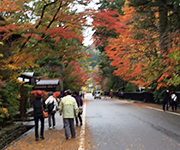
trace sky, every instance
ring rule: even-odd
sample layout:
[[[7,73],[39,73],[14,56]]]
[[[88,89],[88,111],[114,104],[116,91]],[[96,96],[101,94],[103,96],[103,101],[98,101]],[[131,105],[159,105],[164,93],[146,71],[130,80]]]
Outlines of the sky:
[[[92,27],[89,27],[85,29],[83,33],[84,38],[83,43],[84,46],[87,46],[92,44],[93,42],[92,36],[95,31],[92,30]],[[86,8],[98,9],[99,5],[94,4],[100,1],[98,0],[92,0],[92,1],[89,5],[85,7],[81,5],[78,5],[77,7],[79,11],[82,11]],[[88,18],[87,21],[88,24],[91,24],[93,20],[92,18]]]

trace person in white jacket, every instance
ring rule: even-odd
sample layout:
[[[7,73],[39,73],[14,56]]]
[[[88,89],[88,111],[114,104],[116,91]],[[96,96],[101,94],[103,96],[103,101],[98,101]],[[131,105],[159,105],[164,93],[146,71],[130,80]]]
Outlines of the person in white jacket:
[[[49,92],[48,95],[49,97],[46,99],[45,104],[47,105],[49,117],[48,118],[49,128],[50,130],[55,128],[55,114],[57,110],[58,106],[58,104],[56,100],[53,96],[53,92]],[[51,119],[52,118],[53,127],[52,128]]]

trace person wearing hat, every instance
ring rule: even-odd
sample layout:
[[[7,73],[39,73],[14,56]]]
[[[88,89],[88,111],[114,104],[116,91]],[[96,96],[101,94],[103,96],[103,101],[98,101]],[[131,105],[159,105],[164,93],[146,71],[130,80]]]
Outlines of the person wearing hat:
[[[38,141],[39,140],[38,127],[39,119],[41,123],[40,136],[40,137],[43,141],[44,137],[44,121],[42,109],[45,109],[45,103],[42,97],[43,96],[42,91],[38,90],[35,93],[35,99],[33,101],[34,117],[35,125],[35,141]]]
[[[71,132],[71,137],[74,138],[75,138],[75,133],[74,120],[74,116],[76,116],[77,118],[78,112],[78,108],[75,98],[71,96],[71,92],[70,90],[66,90],[65,93],[66,96],[63,97],[59,105],[59,111],[60,115],[63,114],[63,119],[65,131],[65,135],[67,140],[70,139],[70,135],[69,128]]]
[[[54,130],[55,126],[55,114],[57,110],[58,106],[58,104],[56,100],[53,96],[53,92],[49,92],[48,95],[49,96],[45,102],[46,105],[48,109],[49,118],[48,116],[49,129],[51,130],[53,128]],[[51,117],[52,119],[53,126],[52,128],[51,121]]]

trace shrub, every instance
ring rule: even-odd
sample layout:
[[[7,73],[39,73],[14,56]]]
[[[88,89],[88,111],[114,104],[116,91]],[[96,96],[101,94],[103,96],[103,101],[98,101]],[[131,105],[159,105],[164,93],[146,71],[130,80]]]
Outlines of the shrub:
[[[7,108],[0,107],[0,121],[1,123],[4,118],[8,118],[9,116],[9,114]]]
[[[162,90],[161,89],[159,90],[155,89],[155,91],[153,93],[155,103],[158,103],[162,101],[161,98],[161,94]]]
[[[19,92],[19,88],[20,88],[19,84],[10,82],[6,82],[6,85],[5,86],[1,88],[0,93],[0,125],[3,126],[7,124],[12,122],[13,120],[14,115],[15,117],[17,110],[18,112],[19,106],[19,100],[18,98],[20,97]]]

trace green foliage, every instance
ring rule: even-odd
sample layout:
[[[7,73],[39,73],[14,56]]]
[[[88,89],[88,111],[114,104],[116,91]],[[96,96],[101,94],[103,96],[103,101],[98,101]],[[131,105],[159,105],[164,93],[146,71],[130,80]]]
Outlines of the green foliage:
[[[127,82],[123,81],[121,77],[113,76],[111,78],[112,85],[110,86],[112,90],[113,88],[113,92],[114,91],[118,92],[119,89],[124,87],[126,83]]]
[[[155,92],[154,90],[153,95],[155,103],[161,102],[161,94],[162,90],[159,90],[155,89]]]
[[[90,67],[91,65],[93,69],[97,64],[98,64],[100,60],[99,57],[99,53],[93,53],[92,56],[92,58],[88,58],[88,61],[93,63],[90,64]]]
[[[0,91],[0,107],[3,108],[7,109],[9,111],[7,112],[9,117],[4,119],[3,114],[0,114],[0,120],[1,118],[0,122],[2,125],[2,121],[5,119],[5,124],[9,123],[13,121],[13,116],[17,115],[16,114],[16,110],[17,112],[19,108],[19,102],[18,98],[19,92],[19,88],[20,88],[19,84],[10,82],[8,82],[7,81],[6,86],[2,87]]]
[[[39,77],[37,78],[41,78],[42,77],[42,73],[44,73],[44,70],[43,72],[41,68],[38,69],[34,69],[34,76]]]
[[[113,74],[114,67],[110,66],[111,61],[107,58],[109,57],[104,56],[107,54],[105,52],[101,52],[100,56],[101,62],[99,64],[99,69],[100,67],[102,77],[112,78],[110,77],[114,75]]]
[[[104,0],[100,0],[100,5],[101,3],[100,9],[107,9],[111,8],[113,10],[118,10],[120,14],[121,12],[122,14],[121,8],[124,4],[125,0],[116,0],[110,1]]]
[[[107,82],[106,84],[108,85],[104,86],[109,88],[105,90],[108,90],[113,89],[113,91],[117,91],[121,88],[124,87],[125,83],[126,84],[125,80],[124,82],[121,77],[118,77],[113,75],[114,67],[112,66],[110,66],[111,61],[108,59],[109,58],[105,56],[106,53],[105,52],[101,52],[100,56],[101,62],[99,63],[99,67],[101,71],[100,74],[101,74],[103,78],[108,78]]]
[[[59,74],[57,73],[50,72],[52,73],[46,73],[45,76],[53,79],[54,78],[59,77]]]
[[[30,108],[31,107],[30,100],[30,95],[31,97],[30,91],[34,90],[33,89],[33,86],[32,85],[24,84],[25,92],[26,108]]]
[[[180,43],[179,45],[179,49],[170,53],[168,56],[169,57],[176,61],[180,61],[180,56],[179,58],[180,50]],[[178,67],[179,67],[179,66],[178,65]],[[180,71],[180,68],[179,69]]]
[[[54,55],[48,55],[46,56],[37,62],[38,65],[41,66],[47,66],[45,65],[54,66],[60,66],[61,64],[58,59],[58,56]]]
[[[132,85],[129,81],[125,86],[125,92],[132,92],[133,91],[132,86]]]

